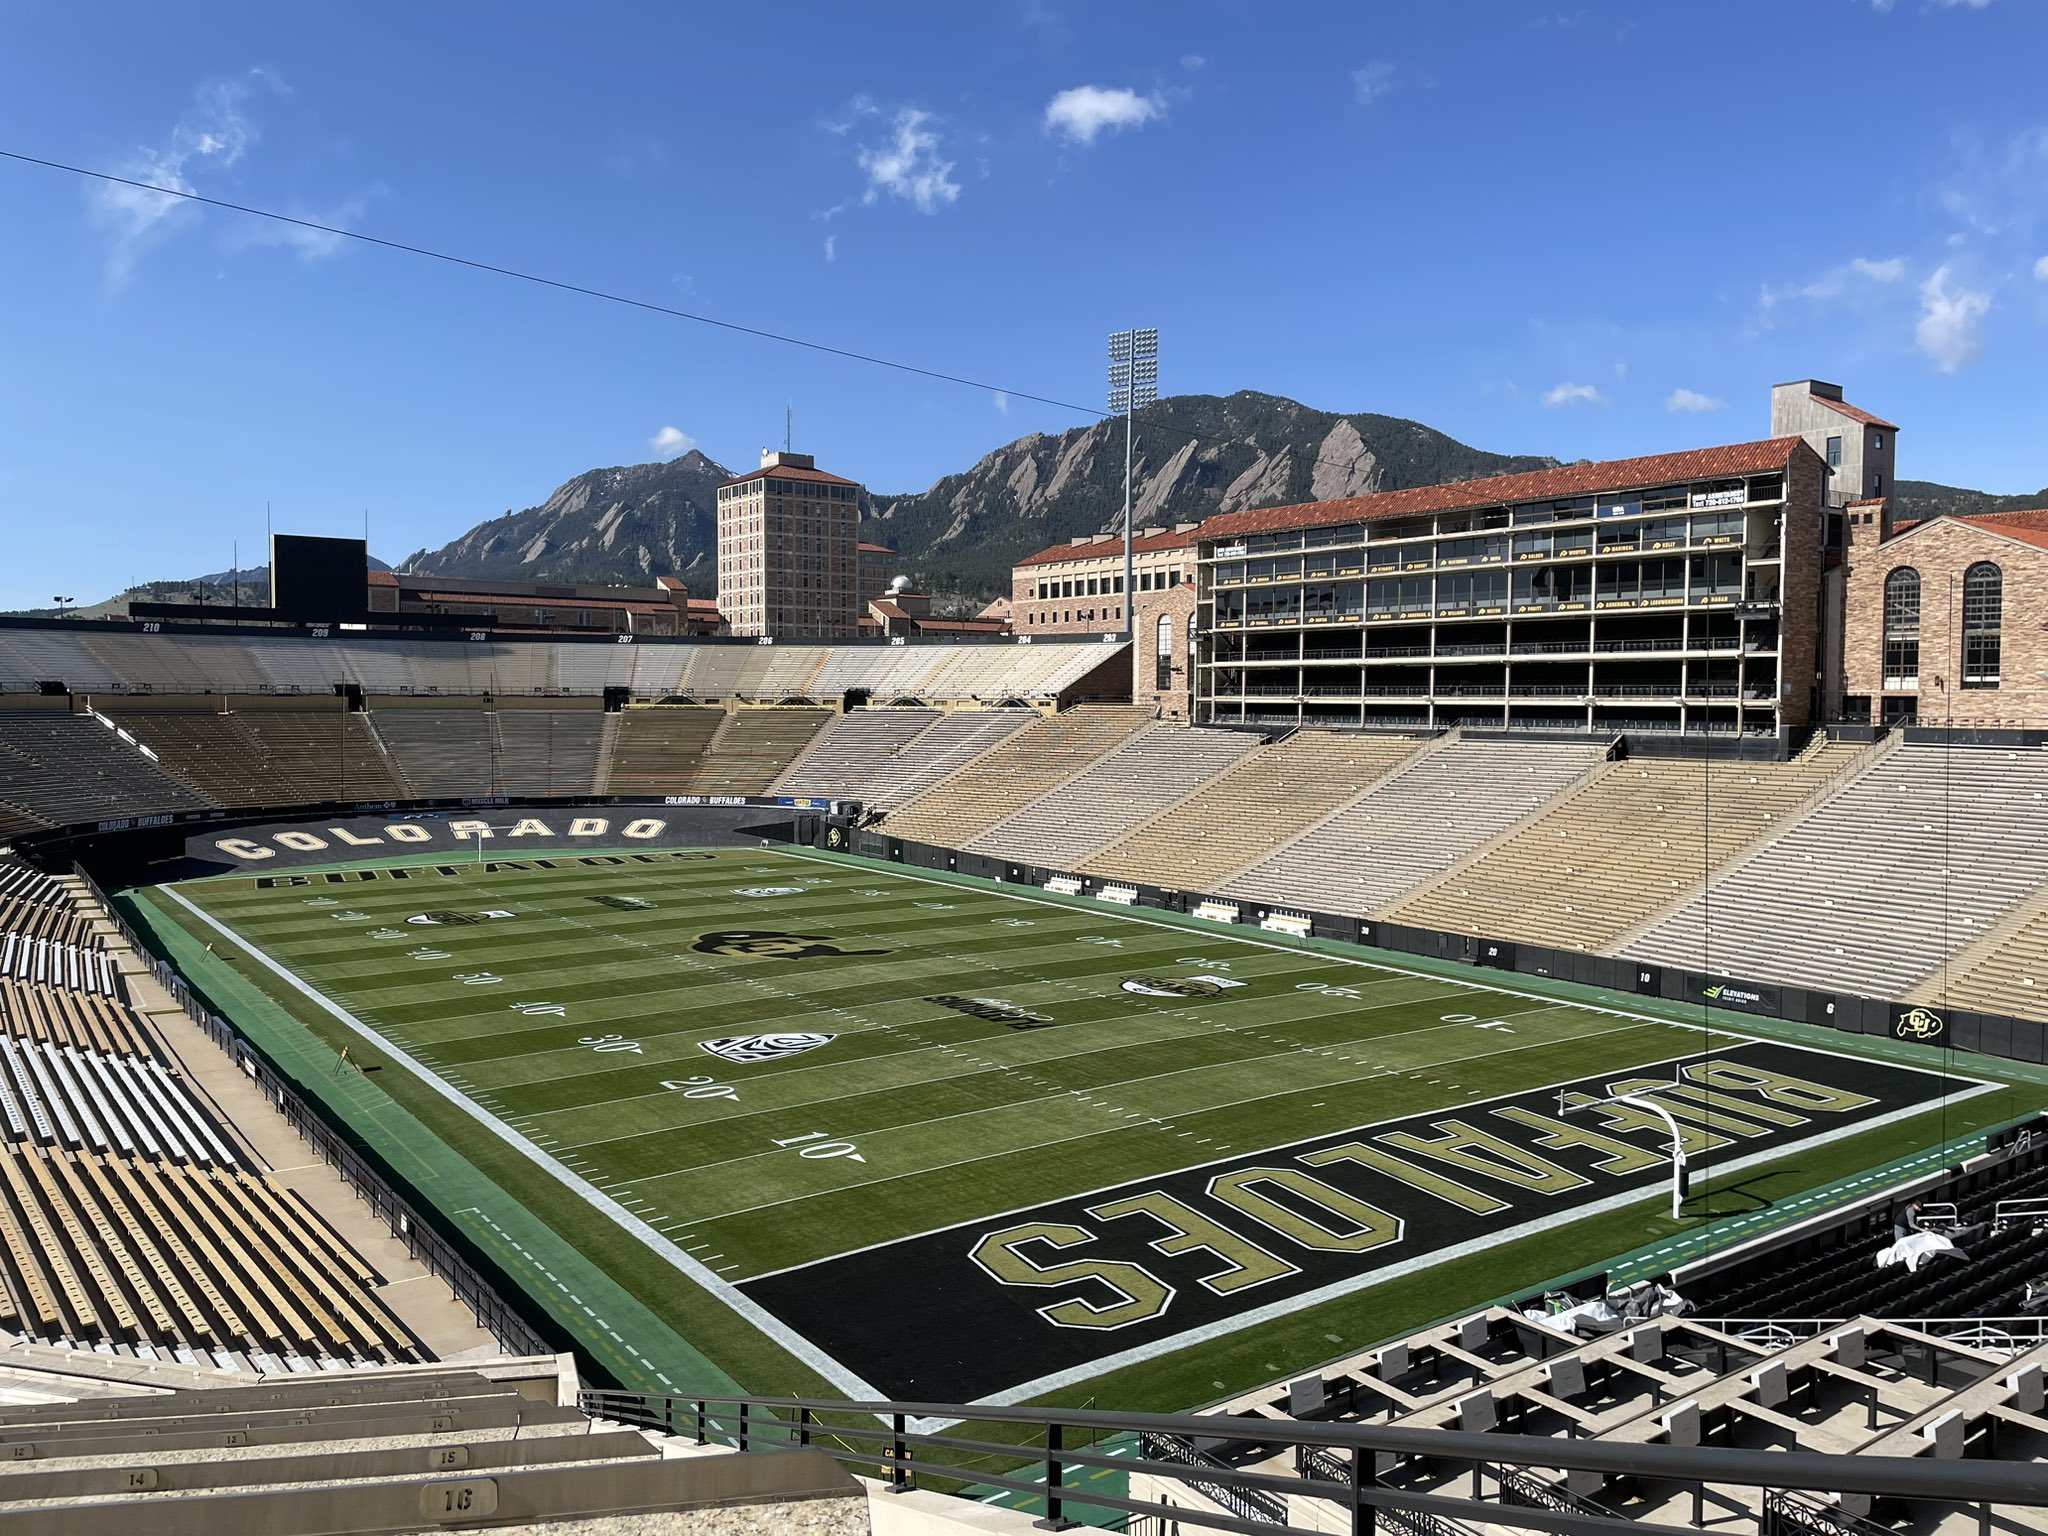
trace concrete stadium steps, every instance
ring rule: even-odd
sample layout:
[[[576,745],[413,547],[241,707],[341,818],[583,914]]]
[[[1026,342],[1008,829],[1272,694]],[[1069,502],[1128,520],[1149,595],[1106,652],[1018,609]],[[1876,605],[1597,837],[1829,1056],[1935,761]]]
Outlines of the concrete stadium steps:
[[[2048,1019],[2048,886],[2018,902],[1980,936],[1952,956],[1945,970],[1936,968],[1906,995],[1910,1001],[2021,1018]]]
[[[1784,763],[1645,758],[1610,763],[1580,788],[1445,874],[1379,912],[1388,921],[1419,927],[1536,942],[1566,949],[1601,951],[1696,887],[1705,872],[1725,866],[1758,840],[1782,829],[1813,792],[1873,753],[1871,748],[1819,738],[1795,760]]]
[[[680,791],[691,794],[761,796],[834,715],[831,710],[803,707],[740,708],[726,717]]]
[[[229,807],[397,797],[402,791],[366,718],[342,708],[342,701],[226,695],[209,697],[114,696],[105,700],[105,712],[158,754],[162,765],[214,805]]]
[[[2048,754],[2039,749],[1907,745],[1899,748],[1782,834],[1735,864],[1700,894],[1619,947],[1622,955],[1726,975],[1878,997],[1902,997],[1986,933],[2009,909],[2048,883]]]
[[[0,709],[0,802],[18,812],[56,825],[149,813],[206,808],[205,800],[91,715],[75,715],[62,708]]]
[[[941,717],[937,710],[921,708],[856,709],[833,718],[771,787],[776,794],[823,796],[836,799],[866,799],[871,776]]]
[[[1149,713],[1129,705],[1088,705],[1038,719],[952,774],[934,781],[914,799],[889,812],[883,827],[888,836],[961,849],[986,830],[1076,775],[1154,721]]]
[[[373,724],[402,781],[412,796],[432,798],[494,795],[501,792],[494,783],[492,724],[479,699],[448,703],[376,698],[368,700]]]
[[[1142,731],[1086,769],[966,844],[968,851],[1059,869],[1073,869],[1087,856],[1166,807],[1178,803],[1259,749],[1263,739],[1254,733],[1193,727],[1181,724],[1157,724]]]
[[[1279,847],[1364,794],[1385,775],[1425,745],[1415,737],[1304,730],[1247,757],[1117,841],[1099,849],[1080,865],[1081,872],[1183,891],[1208,892],[1232,874],[1271,855]]]
[[[529,702],[500,697],[489,715],[497,752],[497,777],[501,793],[512,795],[578,795],[596,791],[607,722],[601,700]]]
[[[616,714],[612,749],[601,784],[603,792],[615,794],[680,794],[711,740],[727,718],[722,708],[695,706],[651,705],[631,707]]]
[[[563,1361],[549,1357],[480,1360],[472,1367],[389,1367],[302,1376],[238,1373],[158,1361],[132,1375],[133,1362],[16,1344],[0,1363],[29,1404],[0,1407],[0,1440],[34,1450],[0,1461],[0,1520],[23,1536],[108,1536],[141,1528],[165,1536],[214,1536],[221,1531],[261,1531],[273,1536],[444,1528],[542,1530],[812,1530],[836,1536],[869,1529],[866,1492],[820,1450],[790,1448],[743,1455],[593,1420],[573,1404]]]
[[[1471,738],[1453,734],[1407,763],[1350,806],[1302,834],[1267,859],[1223,884],[1218,893],[1284,909],[1372,915],[1530,815],[1604,761],[1611,744]]]
[[[941,716],[922,733],[872,769],[860,791],[852,796],[870,809],[885,809],[916,797],[932,785],[998,745],[1043,716],[1028,709],[962,709]]]

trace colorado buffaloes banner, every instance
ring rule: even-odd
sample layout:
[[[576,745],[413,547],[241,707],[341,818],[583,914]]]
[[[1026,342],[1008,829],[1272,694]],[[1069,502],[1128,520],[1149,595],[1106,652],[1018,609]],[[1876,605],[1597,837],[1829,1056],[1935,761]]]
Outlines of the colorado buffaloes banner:
[[[1118,1366],[1193,1345],[1445,1260],[1640,1199],[1670,1183],[1669,1133],[1661,1116],[1610,1100],[1622,1092],[1653,1099],[1677,1117],[1695,1172],[1711,1177],[1917,1111],[1941,1093],[1940,1077],[1913,1068],[1753,1041],[1710,1057],[1685,1057],[1378,1124],[1144,1178],[742,1281],[738,1288],[893,1399],[1016,1402]]]

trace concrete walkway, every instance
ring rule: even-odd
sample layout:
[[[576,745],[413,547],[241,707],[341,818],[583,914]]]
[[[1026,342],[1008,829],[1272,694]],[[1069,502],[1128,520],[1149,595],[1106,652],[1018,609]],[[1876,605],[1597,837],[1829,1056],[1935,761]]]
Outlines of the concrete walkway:
[[[228,1129],[251,1164],[294,1192],[384,1279],[373,1290],[431,1354],[446,1361],[500,1356],[501,1347],[441,1280],[430,1273],[331,1167],[322,1161],[250,1078],[190,1019],[111,923],[99,918],[99,936],[122,974],[134,1007],[144,1015],[184,1083]],[[72,887],[82,907],[96,914],[96,906],[82,887]]]

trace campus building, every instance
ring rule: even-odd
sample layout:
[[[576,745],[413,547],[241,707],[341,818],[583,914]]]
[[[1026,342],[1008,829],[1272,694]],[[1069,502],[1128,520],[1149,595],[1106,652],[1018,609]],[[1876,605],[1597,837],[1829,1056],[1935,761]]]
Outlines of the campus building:
[[[690,597],[686,583],[665,574],[644,587],[581,583],[519,582],[454,578],[401,572],[368,571],[366,608],[372,616],[391,615],[401,621],[426,617],[456,618],[496,632],[607,633],[654,636],[712,635],[723,632],[718,605],[710,599]]]
[[[1170,528],[1137,529],[1132,541],[1135,628],[1132,660],[1134,701],[1167,716],[1187,718],[1190,710],[1190,660],[1195,609],[1193,558],[1198,524],[1183,523]],[[1011,626],[1020,637],[1085,633],[1120,634],[1124,629],[1123,544],[1118,533],[1079,536],[1034,554],[1014,567],[1009,612]]]
[[[1829,528],[1826,462],[1800,435],[1295,506],[1239,511],[1209,519],[1196,534],[1196,719],[1219,723],[1719,732],[1774,736],[1815,719],[1821,579]]]
[[[733,634],[794,639],[836,639],[857,637],[865,597],[857,532],[860,484],[817,469],[812,455],[771,451],[763,453],[761,468],[721,484],[717,491],[719,607]]]

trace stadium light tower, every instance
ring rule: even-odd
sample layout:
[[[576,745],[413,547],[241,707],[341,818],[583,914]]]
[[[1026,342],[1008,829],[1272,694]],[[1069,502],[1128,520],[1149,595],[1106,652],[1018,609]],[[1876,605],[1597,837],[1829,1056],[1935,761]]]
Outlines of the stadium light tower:
[[[1124,482],[1123,535],[1124,566],[1122,611],[1126,639],[1134,638],[1133,578],[1132,421],[1136,408],[1156,402],[1158,339],[1156,327],[1115,332],[1109,336],[1109,411],[1124,414],[1126,425],[1126,456]]]

